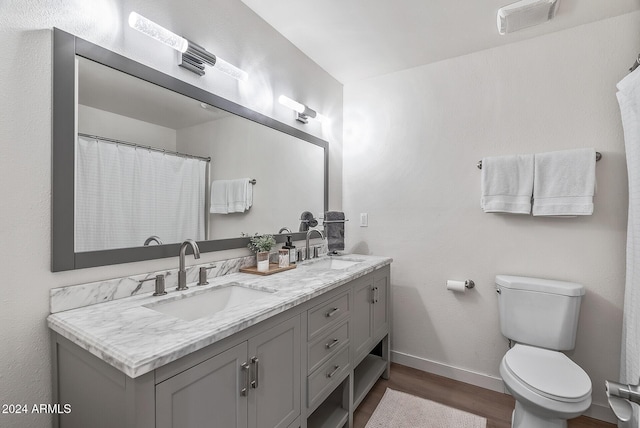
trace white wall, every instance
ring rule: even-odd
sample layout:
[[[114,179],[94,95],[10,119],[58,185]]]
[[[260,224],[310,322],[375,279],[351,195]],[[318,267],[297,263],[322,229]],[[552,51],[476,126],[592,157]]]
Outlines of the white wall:
[[[41,0],[35,1],[7,0],[0,2],[0,58],[0,119],[0,202],[0,273],[0,403],[17,403],[34,404],[51,402],[49,341],[45,318],[49,312],[49,289],[178,266],[176,258],[57,273],[50,273],[51,137],[51,78],[52,26],[57,27],[206,89],[297,127],[291,111],[274,103],[274,98],[283,93],[312,105],[333,118],[333,128],[323,130],[313,123],[303,129],[330,140],[332,153],[331,208],[340,208],[341,186],[342,86],[263,21],[238,0],[192,0],[180,2],[165,0]],[[126,18],[132,9],[194,40],[227,60],[247,70],[252,75],[249,84],[241,87],[232,79],[213,71],[201,78],[176,66],[177,56],[174,52],[125,26]],[[50,415],[0,415],[0,426],[11,428],[49,427],[51,423]],[[199,261],[204,262],[250,253],[248,248],[205,255]]]
[[[618,379],[624,278],[627,202],[627,180],[623,139],[615,87],[639,52],[640,13],[634,13],[533,39],[355,83],[345,85],[345,116],[343,206],[350,221],[347,225],[348,250],[392,257],[393,336],[392,348],[398,360],[486,386],[500,388],[498,364],[508,345],[499,330],[494,278],[497,273],[554,278],[584,283],[588,290],[583,302],[576,349],[570,356],[592,376],[594,402],[605,407],[604,379]],[[557,219],[483,213],[479,206],[480,172],[475,165],[483,156],[540,152],[592,146],[604,155],[597,165],[598,185],[594,216],[571,219]],[[461,296],[445,290],[446,279],[474,279],[477,287]],[[369,213],[369,228],[358,227],[360,212]],[[594,409],[596,415],[608,413],[603,407]]]
[[[135,142],[136,144],[152,146],[161,149],[172,151],[176,151],[176,144],[177,134],[176,130],[166,127],[135,119],[84,105],[78,105],[78,132],[91,135],[102,136],[128,142]]]
[[[305,211],[311,211],[316,215],[323,212],[324,166],[324,152],[322,148],[237,116],[229,116],[180,130],[177,133],[177,146],[180,151],[212,158],[210,169],[211,180],[224,180],[250,177],[257,181],[253,188],[253,205],[247,212],[224,214],[209,214],[209,239],[238,238],[243,233],[251,235],[258,233],[277,233],[281,227],[287,227],[292,231],[298,231],[300,215]]]

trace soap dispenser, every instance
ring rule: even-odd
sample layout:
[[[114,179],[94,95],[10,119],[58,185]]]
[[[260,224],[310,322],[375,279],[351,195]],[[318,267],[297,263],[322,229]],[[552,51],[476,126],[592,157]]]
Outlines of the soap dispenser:
[[[292,264],[296,263],[297,259],[296,252],[296,247],[292,244],[291,239],[291,235],[287,235],[287,240],[285,244],[282,248],[284,249],[288,249],[289,251],[289,260],[290,264]]]

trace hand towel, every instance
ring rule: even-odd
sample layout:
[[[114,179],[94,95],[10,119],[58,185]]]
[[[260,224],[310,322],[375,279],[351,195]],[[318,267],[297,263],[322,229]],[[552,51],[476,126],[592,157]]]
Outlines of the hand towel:
[[[334,211],[330,211],[325,213],[324,219],[325,235],[327,239],[328,252],[341,251],[345,249],[344,240],[344,226],[345,216],[343,212]]]
[[[228,212],[227,196],[228,188],[228,180],[214,180],[211,185],[211,194],[210,213],[219,214],[227,214]]]
[[[534,155],[512,155],[507,156],[485,157],[482,161],[481,188],[481,207],[486,213],[501,212],[519,214],[531,214],[531,197],[533,192],[534,170]]]
[[[595,191],[595,172],[596,154],[594,148],[584,149],[567,150],[537,154],[535,156],[534,188],[533,193],[533,216],[564,216],[591,215],[593,211],[593,198]]]
[[[223,214],[242,212],[246,211],[252,206],[253,200],[253,189],[249,178],[241,178],[243,179],[223,180],[213,180],[211,187],[211,198],[210,213]]]
[[[230,214],[232,212],[243,212],[249,210],[253,202],[253,186],[250,182],[250,178],[241,178],[243,179],[230,180],[227,196],[227,200]]]

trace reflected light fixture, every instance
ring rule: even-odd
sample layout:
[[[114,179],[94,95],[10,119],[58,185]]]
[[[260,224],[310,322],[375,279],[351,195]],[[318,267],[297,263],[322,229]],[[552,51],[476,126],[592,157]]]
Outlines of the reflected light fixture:
[[[128,20],[129,26],[154,39],[176,50],[181,53],[181,59],[180,66],[201,76],[205,74],[205,65],[210,66],[241,81],[246,81],[249,75],[244,71],[211,53],[202,47],[193,42],[174,33],[135,12],[131,12]]]
[[[297,120],[303,123],[307,123],[309,117],[321,122],[326,119],[323,115],[310,108],[305,105],[293,100],[289,98],[284,95],[280,95],[279,99],[279,103],[289,108],[290,108],[296,112],[296,120]]]

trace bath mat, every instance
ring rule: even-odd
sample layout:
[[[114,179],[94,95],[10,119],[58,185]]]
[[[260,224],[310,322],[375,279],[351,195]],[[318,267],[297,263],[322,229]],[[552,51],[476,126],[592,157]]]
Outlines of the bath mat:
[[[420,427],[429,428],[486,428],[487,420],[482,417],[408,394],[387,388],[382,399],[374,411],[365,428],[416,428]]]

